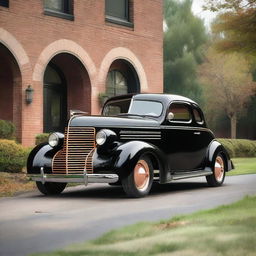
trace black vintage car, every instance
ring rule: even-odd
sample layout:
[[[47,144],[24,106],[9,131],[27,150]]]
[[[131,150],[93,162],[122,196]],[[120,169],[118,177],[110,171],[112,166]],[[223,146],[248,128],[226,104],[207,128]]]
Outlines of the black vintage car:
[[[27,168],[28,174],[32,180],[36,181],[37,187],[45,195],[61,193],[68,182],[89,183],[105,183],[121,185],[128,196],[135,197],[142,197],[149,193],[153,182],[168,183],[175,180],[201,176],[205,176],[209,186],[220,186],[224,181],[226,171],[233,169],[233,165],[226,150],[215,138],[212,132],[207,128],[202,111],[195,102],[182,96],[162,94],[138,94],[134,95],[127,95],[110,98],[104,105],[101,116],[88,116],[84,113],[79,111],[73,111],[64,134],[58,132],[50,134],[48,143],[41,144],[33,149],[28,159]]]

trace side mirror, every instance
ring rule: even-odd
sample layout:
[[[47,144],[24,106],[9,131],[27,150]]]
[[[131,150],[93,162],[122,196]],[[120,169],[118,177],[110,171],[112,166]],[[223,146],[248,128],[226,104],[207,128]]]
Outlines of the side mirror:
[[[171,112],[169,112],[167,116],[167,120],[170,122],[172,122],[170,121],[174,119],[174,114]]]

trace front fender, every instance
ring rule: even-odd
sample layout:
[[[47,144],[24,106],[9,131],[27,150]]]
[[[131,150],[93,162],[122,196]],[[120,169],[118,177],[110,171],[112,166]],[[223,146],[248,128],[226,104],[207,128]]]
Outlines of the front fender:
[[[59,149],[57,148],[53,148],[47,143],[44,143],[40,144],[33,149],[29,155],[27,162],[27,173],[30,174],[40,174],[40,168],[43,167],[44,167],[44,172],[47,173],[52,173],[52,159],[56,153]]]
[[[132,141],[119,145],[116,149],[117,156],[115,161],[114,168],[115,171],[121,178],[129,175],[142,155],[147,154],[151,159],[153,164],[156,163],[159,168],[160,174],[160,181],[161,183],[166,181],[168,177],[167,177],[169,173],[168,162],[164,153],[160,149],[153,145],[142,141]]]
[[[208,168],[212,168],[214,159],[216,158],[217,154],[222,153],[225,159],[227,168],[227,171],[234,169],[234,166],[232,162],[228,153],[224,147],[221,143],[215,140],[213,140],[209,146],[207,152],[206,167]]]

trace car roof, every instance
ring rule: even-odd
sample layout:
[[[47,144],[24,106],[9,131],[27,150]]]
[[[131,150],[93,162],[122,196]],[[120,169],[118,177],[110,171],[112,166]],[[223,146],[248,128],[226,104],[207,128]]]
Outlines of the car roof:
[[[154,100],[162,102],[164,102],[168,103],[174,101],[184,101],[192,103],[197,104],[197,103],[190,99],[186,97],[178,95],[172,94],[148,94],[144,93],[146,94],[138,94],[134,95],[133,99],[150,100]]]
[[[165,104],[166,105],[173,101],[184,101],[198,105],[197,103],[190,99],[186,97],[178,95],[172,94],[166,94],[150,93],[134,94],[130,93],[132,94],[121,95],[112,97],[107,100],[107,102],[110,100],[117,100],[128,99],[132,98],[135,100],[152,100],[159,101]]]

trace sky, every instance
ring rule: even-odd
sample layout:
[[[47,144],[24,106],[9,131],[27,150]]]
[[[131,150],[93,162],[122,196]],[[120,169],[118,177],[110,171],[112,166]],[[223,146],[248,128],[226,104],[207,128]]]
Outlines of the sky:
[[[212,22],[216,15],[217,14],[209,11],[204,11],[203,12],[202,7],[204,3],[204,0],[193,0],[192,10],[194,14],[198,16],[203,19],[207,28],[210,28],[210,23]]]

